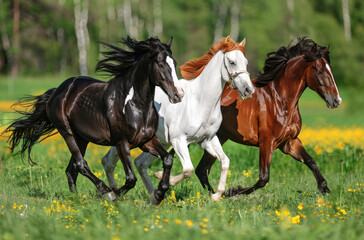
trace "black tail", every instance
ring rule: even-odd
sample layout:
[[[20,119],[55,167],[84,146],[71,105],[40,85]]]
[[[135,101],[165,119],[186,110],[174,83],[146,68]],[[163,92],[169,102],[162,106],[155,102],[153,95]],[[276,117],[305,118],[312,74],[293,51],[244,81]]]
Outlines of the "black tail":
[[[17,105],[27,108],[24,111],[20,110],[14,110],[23,116],[14,121],[3,133],[9,132],[11,133],[8,140],[10,147],[11,152],[21,143],[21,150],[16,154],[20,153],[23,161],[27,149],[28,151],[28,161],[30,165],[37,165],[31,158],[30,153],[34,144],[35,144],[57,133],[52,133],[55,128],[53,124],[49,121],[46,112],[46,106],[49,98],[54,92],[57,88],[54,88],[47,91],[43,94],[38,96],[29,96],[21,99]],[[41,139],[40,138],[44,135],[46,136]]]

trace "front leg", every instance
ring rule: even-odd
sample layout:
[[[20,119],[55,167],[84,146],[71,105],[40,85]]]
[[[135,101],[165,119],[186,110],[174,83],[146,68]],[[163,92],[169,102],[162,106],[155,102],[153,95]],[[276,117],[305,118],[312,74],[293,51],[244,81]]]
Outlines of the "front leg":
[[[211,168],[215,162],[216,161],[216,157],[212,156],[210,153],[205,150],[204,153],[204,154],[197,167],[196,168],[195,172],[200,181],[201,185],[202,183],[203,188],[207,188],[209,192],[214,193],[215,193],[208,179],[208,176],[211,170]],[[228,140],[224,137],[222,137],[218,135],[219,140],[221,145],[222,145]]]
[[[298,161],[302,162],[303,163],[307,166],[309,167],[316,179],[318,186],[319,191],[324,194],[329,194],[330,192],[329,188],[327,187],[327,183],[323,176],[322,175],[314,159],[307,153],[298,137],[294,139],[291,139],[283,146],[280,149],[283,153],[288,154]]]
[[[215,201],[219,201],[222,195],[225,190],[225,186],[228,173],[230,160],[229,159],[224,152],[217,136],[216,135],[210,140],[205,139],[201,144],[200,144],[202,148],[209,152],[209,153],[220,161],[221,169],[221,173],[220,178],[216,192],[216,193],[212,194],[212,200]]]
[[[125,173],[126,179],[125,184],[118,190],[116,192],[117,195],[123,195],[126,193],[135,186],[137,180],[133,169],[132,162],[130,154],[130,151],[129,144],[125,142],[120,142],[115,146],[117,150],[120,159],[123,165]]]
[[[226,196],[230,197],[235,195],[242,194],[248,195],[249,194],[260,188],[264,187],[269,181],[270,167],[272,155],[274,150],[273,147],[273,143],[271,142],[266,142],[264,143],[260,143],[259,148],[260,148],[259,165],[260,169],[260,173],[258,181],[252,186],[247,188],[243,188],[242,186],[234,187],[236,188],[231,188],[226,192]]]
[[[151,197],[151,202],[156,205],[160,204],[160,203],[164,198],[165,193],[169,188],[169,181],[171,170],[173,163],[173,159],[172,155],[167,152],[162,145],[157,136],[154,136],[152,139],[141,147],[142,150],[148,152],[153,155],[162,159],[163,163],[163,174],[162,179],[159,184],[157,190],[155,190],[153,195]]]

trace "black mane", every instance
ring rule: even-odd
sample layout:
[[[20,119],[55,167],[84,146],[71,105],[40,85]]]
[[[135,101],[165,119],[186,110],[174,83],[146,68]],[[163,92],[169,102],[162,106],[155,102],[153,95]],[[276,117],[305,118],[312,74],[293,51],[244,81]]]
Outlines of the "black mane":
[[[280,47],[276,52],[272,52],[267,54],[267,58],[262,72],[260,71],[255,84],[258,88],[264,86],[271,82],[278,74],[281,70],[285,68],[289,60],[298,56],[304,55],[304,59],[308,62],[316,60],[323,57],[330,63],[329,55],[329,51],[323,51],[327,47],[320,46],[310,39],[306,37],[298,37],[296,45],[291,46],[292,42],[286,47]],[[317,47],[317,51],[313,51],[313,47]]]
[[[104,57],[104,59],[98,61],[96,68],[96,71],[101,71],[106,72],[106,75],[113,77],[118,77],[126,73],[129,69],[132,66],[139,61],[141,57],[151,50],[150,42],[153,42],[155,46],[155,52],[157,55],[160,51],[165,50],[171,53],[170,48],[165,44],[161,42],[157,37],[153,38],[153,37],[143,41],[138,41],[134,39],[129,36],[125,37],[127,38],[122,38],[120,42],[126,46],[129,50],[129,51],[115,46],[104,42],[99,42],[110,49],[107,51],[101,52]]]

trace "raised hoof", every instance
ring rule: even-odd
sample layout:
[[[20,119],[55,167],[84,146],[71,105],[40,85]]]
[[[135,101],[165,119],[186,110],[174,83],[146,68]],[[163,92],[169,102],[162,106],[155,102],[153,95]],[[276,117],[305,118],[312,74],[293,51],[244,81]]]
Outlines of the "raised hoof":
[[[154,176],[156,178],[160,180],[162,180],[163,172],[164,171],[159,171],[155,173]]]
[[[115,193],[111,191],[112,192],[108,192],[102,195],[102,197],[106,200],[112,201],[116,200],[117,197],[116,197]]]
[[[161,202],[163,200],[158,200],[156,197],[156,193],[155,190],[151,196],[151,203],[154,205],[158,206]]]
[[[227,197],[232,197],[239,194],[240,192],[241,194],[244,190],[245,189],[241,186],[238,186],[235,188],[236,187],[230,188],[223,194]]]

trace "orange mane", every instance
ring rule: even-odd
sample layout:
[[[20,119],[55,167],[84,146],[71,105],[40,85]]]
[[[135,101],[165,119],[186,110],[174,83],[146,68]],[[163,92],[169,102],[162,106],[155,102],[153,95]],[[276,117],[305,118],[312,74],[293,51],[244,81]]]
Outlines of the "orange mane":
[[[229,51],[238,50],[242,51],[245,56],[245,50],[244,45],[246,44],[239,45],[239,43],[234,42],[229,36],[226,38],[221,39],[218,43],[214,44],[207,53],[200,58],[191,60],[191,61],[185,63],[180,67],[183,78],[187,79],[187,80],[195,78],[200,75],[204,68],[218,51],[229,52]]]

